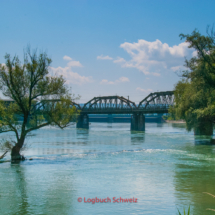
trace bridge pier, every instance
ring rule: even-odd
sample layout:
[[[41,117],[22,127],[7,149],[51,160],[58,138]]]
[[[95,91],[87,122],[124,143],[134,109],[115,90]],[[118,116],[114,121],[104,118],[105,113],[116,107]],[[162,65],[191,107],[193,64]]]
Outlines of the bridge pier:
[[[158,114],[158,116],[157,123],[161,123],[164,122],[163,117],[162,119],[163,114]]]
[[[77,123],[76,124],[76,128],[90,129],[89,128],[89,116],[86,114],[80,114],[78,117]]]
[[[140,113],[136,114],[133,114],[131,120],[131,131],[145,131],[145,118],[144,114]]]

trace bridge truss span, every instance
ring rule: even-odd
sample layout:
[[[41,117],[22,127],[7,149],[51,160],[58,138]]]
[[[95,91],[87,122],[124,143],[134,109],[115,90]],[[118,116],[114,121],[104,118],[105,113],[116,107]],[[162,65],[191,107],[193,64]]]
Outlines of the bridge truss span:
[[[136,104],[133,102],[121,96],[106,96],[102,97],[95,97],[83,105],[82,112],[95,113],[104,113],[102,114],[109,113],[128,113],[132,112],[137,109]]]
[[[172,91],[166,91],[164,92],[159,92],[151,93],[138,104],[136,104],[130,100],[123,97],[117,96],[111,96],[95,97],[86,103],[84,105],[81,109],[77,108],[83,113],[88,114],[122,114],[143,113],[145,114],[150,113],[168,113],[168,108],[174,104],[174,92]]]
[[[174,91],[166,91],[164,92],[159,92],[151,93],[145,98],[137,105],[133,102],[121,96],[111,96],[95,97],[86,103],[84,105],[81,109],[80,115],[77,124],[77,128],[84,128],[89,129],[89,119],[88,114],[132,114],[131,123],[131,130],[138,131],[145,131],[145,118],[144,114],[151,114],[155,113],[160,114],[167,113],[170,106],[174,105]],[[111,122],[111,116],[109,120]]]
[[[167,111],[169,107],[174,105],[174,91],[167,91],[163,92],[159,92],[151,93],[139,103],[138,108],[139,111],[143,110],[144,111],[150,110],[155,111],[164,110],[166,109]]]

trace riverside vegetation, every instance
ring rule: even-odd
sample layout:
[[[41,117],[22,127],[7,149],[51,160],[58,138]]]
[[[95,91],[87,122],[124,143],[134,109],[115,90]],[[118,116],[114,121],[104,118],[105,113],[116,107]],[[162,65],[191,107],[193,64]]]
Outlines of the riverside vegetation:
[[[215,34],[213,28],[207,27],[207,36],[202,35],[195,29],[190,35],[180,34],[181,39],[185,39],[189,44],[189,48],[195,49],[196,56],[192,57],[190,60],[186,60],[185,63],[187,70],[184,71],[179,75],[183,78],[175,85],[175,106],[169,110],[173,118],[182,119],[186,121],[186,127],[188,131],[194,128],[194,135],[213,135],[213,125],[215,121]]]
[[[26,159],[20,154],[20,152],[24,145],[26,137],[30,134],[30,132],[49,125],[56,126],[62,129],[67,127],[77,113],[75,107],[71,108],[71,94],[69,93],[69,89],[65,83],[65,79],[61,76],[50,76],[48,69],[51,63],[51,60],[44,51],[39,54],[35,51],[31,52],[29,46],[24,53],[24,63],[22,64],[17,56],[11,58],[9,54],[5,54],[6,63],[0,65],[0,89],[5,97],[7,97],[14,101],[9,104],[3,101],[0,102],[0,133],[11,132],[15,133],[16,140],[11,141],[7,140],[3,143],[1,145],[11,151],[11,156],[12,160],[22,160]],[[21,125],[18,119],[20,117],[23,119]],[[5,154],[1,155],[3,159]]]

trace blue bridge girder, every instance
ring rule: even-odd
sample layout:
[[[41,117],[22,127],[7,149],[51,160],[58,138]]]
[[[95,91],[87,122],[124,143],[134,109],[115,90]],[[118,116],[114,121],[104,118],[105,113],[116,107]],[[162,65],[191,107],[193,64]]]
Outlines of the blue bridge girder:
[[[168,113],[168,111],[169,107],[174,105],[174,91],[166,91],[164,92],[157,92],[151,93],[141,101],[138,105],[131,101],[121,96],[111,96],[95,97],[86,103],[82,106],[78,104],[73,102],[72,105],[75,105],[76,109],[81,111],[81,114],[134,114],[141,113],[145,114],[162,113]]]

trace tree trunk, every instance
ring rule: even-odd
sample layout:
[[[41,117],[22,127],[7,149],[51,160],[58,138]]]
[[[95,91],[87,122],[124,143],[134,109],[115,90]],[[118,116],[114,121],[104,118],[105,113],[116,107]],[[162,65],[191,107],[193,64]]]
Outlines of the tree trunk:
[[[12,148],[11,155],[11,160],[25,160],[24,155],[23,157],[20,153],[20,151],[24,143],[24,140],[19,140],[17,144]]]

